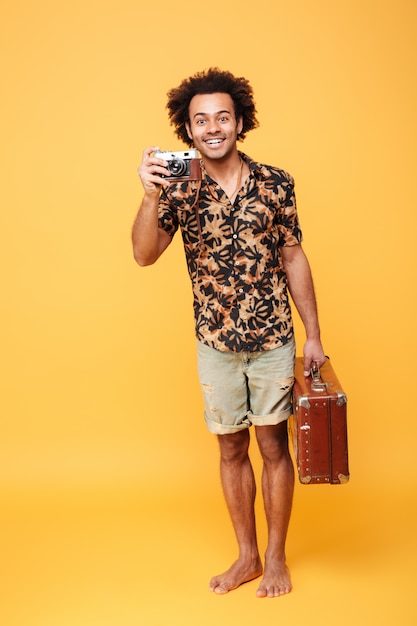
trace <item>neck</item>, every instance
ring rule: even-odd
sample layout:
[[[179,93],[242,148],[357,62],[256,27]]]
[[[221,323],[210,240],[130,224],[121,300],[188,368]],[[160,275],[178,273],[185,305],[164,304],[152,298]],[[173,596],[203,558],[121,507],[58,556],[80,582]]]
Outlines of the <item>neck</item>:
[[[210,177],[221,185],[228,182],[231,178],[236,177],[236,172],[241,168],[241,160],[237,151],[232,154],[222,159],[208,159],[203,157],[203,161],[206,172]]]
[[[212,163],[210,162],[209,170],[207,169],[205,160],[203,160],[207,173],[224,191],[232,203],[233,203],[242,185],[248,174],[248,168],[244,161],[240,157],[238,153],[236,153],[236,159],[228,159],[227,164],[222,164],[218,161],[215,162],[216,167],[210,167]]]

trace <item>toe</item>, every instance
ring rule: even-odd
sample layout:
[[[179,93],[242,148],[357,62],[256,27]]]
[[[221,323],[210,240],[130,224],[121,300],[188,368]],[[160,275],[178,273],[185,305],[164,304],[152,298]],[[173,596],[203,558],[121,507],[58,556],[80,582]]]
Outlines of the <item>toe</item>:
[[[217,594],[222,595],[228,593],[228,588],[220,581],[215,578],[213,578],[210,582],[209,586],[209,590],[214,592]]]

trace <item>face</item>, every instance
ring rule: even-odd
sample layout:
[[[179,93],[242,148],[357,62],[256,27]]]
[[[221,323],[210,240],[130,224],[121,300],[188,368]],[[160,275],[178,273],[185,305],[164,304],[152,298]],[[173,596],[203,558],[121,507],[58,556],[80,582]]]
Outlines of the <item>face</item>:
[[[190,123],[186,124],[187,132],[195,147],[203,157],[210,159],[223,159],[236,152],[237,135],[241,132],[243,124],[241,119],[236,120],[232,98],[228,93],[215,93],[213,94],[199,94],[193,97],[189,106]]]

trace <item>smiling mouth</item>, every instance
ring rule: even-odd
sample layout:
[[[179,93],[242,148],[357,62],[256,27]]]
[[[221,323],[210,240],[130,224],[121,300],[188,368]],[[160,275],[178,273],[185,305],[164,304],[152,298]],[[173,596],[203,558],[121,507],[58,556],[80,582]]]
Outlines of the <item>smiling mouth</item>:
[[[221,138],[217,138],[215,139],[208,139],[204,140],[204,143],[215,146],[220,144],[225,140]]]

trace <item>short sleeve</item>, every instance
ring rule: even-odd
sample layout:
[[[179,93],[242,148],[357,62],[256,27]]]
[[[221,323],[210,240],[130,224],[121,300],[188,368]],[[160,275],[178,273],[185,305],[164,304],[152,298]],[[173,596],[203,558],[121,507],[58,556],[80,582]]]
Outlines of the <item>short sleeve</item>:
[[[170,200],[169,192],[163,191],[160,198],[158,210],[158,219],[159,227],[168,233],[172,237],[174,236],[179,226],[178,222],[178,218],[177,209]]]
[[[290,174],[284,172],[284,180],[281,182],[278,194],[279,200],[279,216],[278,220],[279,238],[279,246],[290,246],[302,243],[302,232],[299,223],[294,186],[294,180]]]

